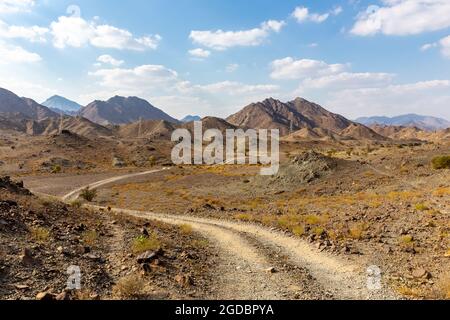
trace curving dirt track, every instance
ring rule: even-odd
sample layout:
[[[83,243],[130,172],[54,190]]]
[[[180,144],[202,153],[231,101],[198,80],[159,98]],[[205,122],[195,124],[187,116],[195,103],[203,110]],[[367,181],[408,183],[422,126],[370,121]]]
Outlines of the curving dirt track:
[[[370,290],[367,285],[368,277],[366,271],[369,266],[364,262],[351,262],[336,256],[321,252],[309,244],[300,239],[253,224],[181,215],[169,215],[116,208],[112,211],[141,218],[156,220],[175,225],[188,224],[195,230],[207,238],[221,253],[212,295],[204,298],[215,299],[249,299],[253,300],[272,299],[394,299],[399,298],[384,284],[382,290]],[[153,173],[166,169],[164,169],[113,177],[90,184],[89,187],[96,188],[122,180]],[[84,187],[75,190],[62,197],[65,202],[75,199]],[[89,206],[95,209],[107,209],[97,206]]]

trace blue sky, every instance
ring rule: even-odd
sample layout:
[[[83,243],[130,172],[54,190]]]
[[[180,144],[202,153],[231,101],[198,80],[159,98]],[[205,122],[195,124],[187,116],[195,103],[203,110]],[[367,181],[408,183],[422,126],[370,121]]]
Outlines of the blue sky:
[[[271,96],[286,101],[300,96],[319,103],[330,110],[351,118],[360,116],[416,113],[440,116],[450,119],[450,1],[446,0],[333,0],[328,1],[210,0],[95,0],[68,1],[56,0],[0,0],[0,86],[41,102],[53,94],[60,94],[85,105],[95,99],[105,100],[114,95],[138,95],[177,118],[189,114],[227,116],[249,103]]]

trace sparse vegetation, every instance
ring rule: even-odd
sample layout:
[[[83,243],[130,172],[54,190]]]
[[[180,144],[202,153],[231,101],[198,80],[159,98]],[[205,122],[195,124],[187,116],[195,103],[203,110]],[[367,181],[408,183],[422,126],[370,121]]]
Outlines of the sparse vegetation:
[[[144,287],[144,281],[141,276],[136,274],[132,274],[125,277],[121,278],[113,288],[112,292],[114,297],[120,299],[137,299],[143,295]]]
[[[440,293],[440,297],[439,298],[443,299],[450,300],[450,273],[446,273],[440,280],[438,284],[438,289]]]
[[[54,174],[60,173],[62,170],[61,166],[59,165],[54,165],[51,170],[51,173]]]
[[[191,235],[193,233],[193,229],[191,225],[187,224],[183,224],[179,226],[180,230],[181,233],[185,235]]]
[[[95,246],[97,244],[98,240],[98,233],[94,230],[88,230],[90,231],[85,231],[82,235],[82,239],[84,244],[91,246]]]
[[[419,203],[415,205],[415,209],[418,211],[425,211],[429,210],[429,208],[427,204],[423,203]]]
[[[437,170],[446,169],[450,169],[450,156],[440,156],[433,158],[432,163],[433,168]]]
[[[243,213],[235,215],[235,219],[248,222],[252,220],[252,216],[250,214],[246,214]]]
[[[81,201],[77,199],[78,200],[74,200],[70,202],[70,206],[77,209],[81,208],[82,204],[82,202]]]
[[[350,238],[359,240],[360,239],[363,237],[363,234],[365,230],[365,225],[361,223],[358,223],[351,225],[349,229],[349,234]]]
[[[31,227],[30,230],[31,236],[35,242],[40,243],[45,243],[49,241],[50,235],[50,231],[47,229],[43,227]]]
[[[88,187],[87,187],[81,191],[79,197],[89,202],[92,202],[97,196],[97,190],[95,189],[91,189]]]
[[[161,244],[158,238],[153,234],[148,237],[143,236],[143,235],[139,236],[133,240],[132,247],[132,251],[137,254],[140,253],[150,250],[155,250],[159,248],[160,248]]]

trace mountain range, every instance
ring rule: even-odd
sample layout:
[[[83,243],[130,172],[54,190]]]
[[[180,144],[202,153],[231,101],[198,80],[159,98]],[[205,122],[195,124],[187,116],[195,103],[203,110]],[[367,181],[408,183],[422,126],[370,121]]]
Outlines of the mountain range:
[[[21,98],[12,92],[6,89],[0,88],[0,113],[7,114],[18,114],[24,117],[29,119],[40,120],[51,117],[58,117],[59,115],[53,111],[46,107],[39,104],[35,101],[31,99],[27,98]]]
[[[82,106],[79,104],[73,101],[63,97],[56,95],[54,95],[42,103],[40,104],[47,107],[53,111],[59,114],[65,114],[74,116],[75,115],[81,110]]]
[[[363,124],[367,126],[378,125],[398,126],[407,127],[414,127],[418,128],[422,130],[431,131],[441,130],[443,129],[450,128],[450,121],[440,118],[430,116],[426,116],[414,114],[407,114],[394,117],[386,117],[382,116],[366,117],[359,118],[354,121]]]
[[[18,131],[33,135],[50,135],[65,129],[87,137],[103,137],[107,136],[159,138],[169,140],[172,131],[177,128],[193,129],[193,121],[200,120],[199,116],[187,116],[180,122],[141,98],[115,96],[106,101],[95,101],[84,107],[63,97],[53,96],[45,101],[46,106],[41,105],[31,99],[19,97],[11,91],[0,88],[0,129]],[[301,98],[286,102],[269,98],[263,101],[250,104],[227,118],[206,117],[202,119],[204,129],[217,128],[221,130],[241,128],[266,129],[278,129],[284,141],[313,140],[327,140],[336,141],[353,140],[384,141],[388,139],[408,139],[431,140],[441,138],[448,139],[448,131],[442,130],[434,136],[424,131],[439,127],[446,127],[446,120],[437,118],[412,115],[394,118],[379,117],[373,118],[361,118],[354,122],[338,114],[333,113],[316,104]],[[400,126],[377,124],[382,121],[392,123],[405,122],[411,125]],[[72,113],[72,115],[63,115],[63,113]],[[358,122],[368,123],[367,126]],[[53,111],[48,106],[59,112]]]
[[[328,111],[319,105],[300,98],[284,103],[273,98],[269,98],[261,102],[251,104],[243,108],[242,110],[226,119],[229,123],[239,127],[259,129],[279,129],[281,137],[293,134],[300,130],[307,131],[311,137],[329,138],[334,139],[339,136],[341,138],[379,140],[385,140],[383,136],[379,135],[369,128],[363,125],[351,121],[340,115]]]

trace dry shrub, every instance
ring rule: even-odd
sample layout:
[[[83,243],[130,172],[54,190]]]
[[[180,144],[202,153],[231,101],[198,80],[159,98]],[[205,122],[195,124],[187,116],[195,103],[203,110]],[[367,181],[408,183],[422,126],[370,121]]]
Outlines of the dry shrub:
[[[191,225],[187,224],[183,224],[179,226],[180,230],[181,233],[185,235],[191,235],[193,233],[193,229]]]
[[[50,235],[50,231],[47,229],[43,227],[31,227],[30,230],[31,236],[35,242],[40,243],[45,243],[49,241]]]
[[[151,250],[156,250],[161,247],[161,244],[156,235],[153,234],[148,237],[142,236],[142,235],[134,239],[132,245],[132,251],[137,254],[140,253]]]
[[[85,231],[82,235],[83,243],[89,246],[94,246],[97,244],[98,240],[98,234],[95,230],[91,230],[89,231]]]
[[[360,223],[356,223],[352,225],[351,225],[349,229],[349,234],[350,238],[359,240],[360,239],[363,237],[364,232],[366,228],[364,224]]]
[[[247,222],[252,221],[252,216],[249,214],[245,214],[241,213],[243,214],[238,214],[233,217],[238,220]]]
[[[440,279],[437,285],[439,294],[439,298],[442,299],[450,300],[450,273],[447,273]]]
[[[143,295],[144,289],[144,283],[143,278],[136,274],[131,274],[120,279],[112,289],[112,293],[115,298],[123,300],[128,300],[139,299]]]
[[[97,194],[97,190],[95,189],[91,189],[88,187],[87,187],[81,191],[79,197],[89,202],[91,202],[96,198]]]
[[[432,167],[437,170],[446,169],[450,169],[450,156],[439,156],[432,159]]]

